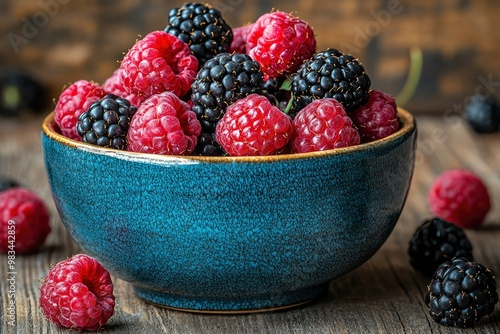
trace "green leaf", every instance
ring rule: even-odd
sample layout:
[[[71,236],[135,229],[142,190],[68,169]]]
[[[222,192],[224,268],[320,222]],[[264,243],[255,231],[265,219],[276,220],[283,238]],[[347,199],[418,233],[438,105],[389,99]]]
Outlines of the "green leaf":
[[[291,91],[292,85],[292,80],[291,78],[287,78],[282,84],[279,89],[282,90],[287,91]]]

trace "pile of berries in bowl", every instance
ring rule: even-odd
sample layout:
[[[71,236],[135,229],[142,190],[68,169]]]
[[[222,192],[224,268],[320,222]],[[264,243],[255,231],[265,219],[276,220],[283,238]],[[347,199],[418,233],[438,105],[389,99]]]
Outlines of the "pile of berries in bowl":
[[[277,11],[264,14],[249,26],[231,29],[218,10],[207,5],[189,3],[171,10],[165,31],[152,31],[134,44],[125,55],[116,71],[102,85],[82,79],[67,87],[60,95],[54,112],[45,119],[42,128],[42,141],[47,172],[56,207],[69,233],[84,251],[100,260],[114,275],[132,283],[138,296],[152,303],[178,309],[201,311],[244,312],[293,306],[312,300],[323,293],[329,281],[354,269],[370,258],[387,239],[398,219],[407,196],[413,170],[416,129],[412,114],[396,106],[394,99],[384,92],[372,90],[369,77],[359,59],[332,48],[318,52],[313,30],[306,22],[290,14]]]

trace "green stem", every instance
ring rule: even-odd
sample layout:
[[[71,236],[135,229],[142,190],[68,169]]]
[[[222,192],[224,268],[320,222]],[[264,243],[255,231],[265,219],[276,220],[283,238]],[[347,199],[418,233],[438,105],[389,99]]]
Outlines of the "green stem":
[[[422,52],[420,48],[414,48],[410,50],[410,66],[409,73],[407,79],[403,88],[400,92],[396,97],[397,104],[400,106],[404,106],[411,98],[414,94],[416,90],[421,77],[422,70],[423,66],[423,59]]]

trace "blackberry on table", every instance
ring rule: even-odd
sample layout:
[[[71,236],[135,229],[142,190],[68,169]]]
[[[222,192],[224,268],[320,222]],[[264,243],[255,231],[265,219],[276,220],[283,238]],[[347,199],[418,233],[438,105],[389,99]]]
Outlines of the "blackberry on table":
[[[479,133],[491,133],[497,131],[500,126],[500,108],[496,100],[492,96],[474,95],[466,106],[464,116],[473,130]]]
[[[347,112],[353,111],[368,101],[371,82],[369,76],[365,73],[365,69],[357,59],[351,55],[345,54],[335,49],[329,49],[325,51],[317,53],[307,61],[303,63],[297,72],[292,78],[292,86],[293,102],[291,112],[292,116],[314,100],[322,98],[333,98],[342,104]]]
[[[224,114],[227,107],[238,99],[243,98],[253,93],[259,93],[264,82],[263,74],[258,63],[245,54],[236,54],[222,53],[207,61],[200,70],[192,86],[192,94],[191,98],[193,105],[193,110],[196,114],[202,126],[202,133],[199,137],[204,139],[200,140],[195,151],[199,154],[206,155],[222,155],[223,152],[217,143],[209,140],[209,136],[215,133],[215,129],[218,122]]]
[[[77,132],[84,142],[100,146],[124,150],[126,149],[127,143],[126,138],[131,119],[137,110],[136,106],[131,106],[129,101],[112,94],[108,94],[104,98],[93,103],[90,108],[79,116],[77,126]]]
[[[428,292],[425,298],[427,304],[430,308],[430,314],[434,321],[442,325],[459,327],[463,328],[472,327],[484,317],[487,316],[493,312],[498,301],[497,285],[493,274],[481,264],[469,261],[465,258],[456,258],[440,265],[436,272],[435,272],[428,288]]]
[[[472,246],[470,242],[462,229],[456,225],[448,222],[439,218],[433,218],[424,222],[416,231],[411,239],[408,251],[411,265],[418,271],[430,278],[439,266],[439,265],[456,257],[463,257],[473,261]]]
[[[37,112],[43,111],[46,105],[45,95],[45,88],[28,74],[20,70],[2,70],[0,73],[0,115],[11,116],[16,116],[25,110]]]
[[[170,10],[168,24],[164,31],[177,37],[188,45],[192,53],[199,60],[199,66],[203,65],[207,60],[220,53],[229,52],[233,36],[231,28],[224,20],[220,11],[208,5],[204,5],[199,3],[186,3],[180,8],[174,8]]]
[[[0,175],[0,192],[2,192],[8,189],[16,187],[19,187],[20,185],[16,180],[9,178],[5,176]]]

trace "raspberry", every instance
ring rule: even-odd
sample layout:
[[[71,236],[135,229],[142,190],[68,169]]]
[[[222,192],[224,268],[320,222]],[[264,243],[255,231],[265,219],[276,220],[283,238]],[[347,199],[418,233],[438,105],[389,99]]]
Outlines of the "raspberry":
[[[77,133],[76,126],[78,118],[81,114],[89,108],[92,103],[102,98],[105,94],[101,87],[96,83],[83,80],[79,80],[68,87],[62,92],[56,105],[54,113],[54,120],[61,130],[61,134],[72,139],[81,140]]]
[[[196,57],[191,54],[188,45],[174,36],[163,31],[155,31],[150,33],[136,43],[128,52],[125,56],[120,66],[122,83],[127,92],[144,98],[167,91],[169,91],[180,97],[186,94],[190,89],[196,75],[198,64]]]
[[[112,94],[117,96],[128,100],[132,106],[138,107],[144,100],[144,97],[129,93],[126,91],[121,80],[121,72],[120,67],[113,72],[112,76],[107,79],[102,86],[102,88],[106,94]]]
[[[128,145],[127,150],[137,152],[174,155],[189,155],[194,149],[201,131],[201,125],[197,119],[195,113],[190,109],[189,105],[170,92],[164,92],[164,93],[152,96],[143,102],[132,119],[127,137]]]
[[[477,228],[483,223],[484,219],[491,207],[490,198],[487,188],[480,178],[472,172],[465,170],[450,170],[441,174],[434,182],[431,187],[428,197],[428,203],[433,214],[447,221],[454,223],[463,228]]]
[[[57,264],[50,270],[41,287],[41,293],[39,301],[39,306],[46,317],[60,327],[80,330],[94,331],[105,325],[114,312],[115,300],[113,293],[113,284],[109,272],[95,259],[83,254],[78,254]]]
[[[361,142],[364,143],[369,142],[386,137],[395,132],[399,129],[399,123],[397,113],[397,107],[394,99],[389,95],[381,91],[373,90],[369,94],[370,96],[368,102],[349,115],[353,121],[355,127],[357,128],[361,138]]]
[[[291,140],[291,153],[299,153],[326,150],[355,145],[360,144],[360,138],[359,134],[353,126],[351,120],[340,103],[334,99],[329,98],[315,100],[299,112],[293,121],[293,132]]]
[[[224,116],[218,123],[216,129],[216,139],[230,156],[243,156],[272,155],[286,146],[289,140],[292,130],[291,118],[272,105],[266,97],[255,94],[251,94],[245,98],[239,100],[228,107]]]
[[[135,106],[131,106],[129,101],[112,94],[108,94],[104,98],[93,103],[88,110],[80,115],[77,126],[77,131],[82,140],[95,145],[123,150],[125,149],[127,144],[126,139],[127,133],[131,120],[137,109]]]
[[[37,250],[44,242],[47,236],[51,230],[49,222],[49,213],[41,199],[33,192],[27,189],[16,187],[4,191],[0,193],[0,250],[6,253],[13,251],[18,254],[22,254],[31,253]]]
[[[304,61],[310,58],[315,53],[316,47],[316,40],[312,28],[304,21],[290,14],[277,11],[262,15],[255,23],[247,38],[246,45],[247,54],[259,63],[265,75],[265,79],[278,77],[285,73],[294,73]]]
[[[233,40],[230,47],[230,52],[233,53],[242,53],[242,54],[246,53],[246,48],[247,38],[250,32],[254,25],[254,23],[245,26],[239,27],[232,29],[233,35]]]

